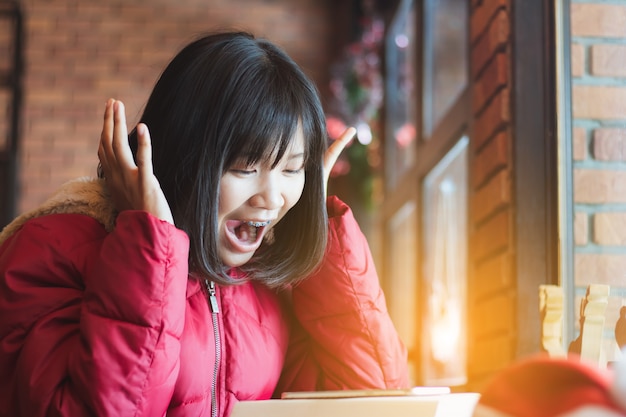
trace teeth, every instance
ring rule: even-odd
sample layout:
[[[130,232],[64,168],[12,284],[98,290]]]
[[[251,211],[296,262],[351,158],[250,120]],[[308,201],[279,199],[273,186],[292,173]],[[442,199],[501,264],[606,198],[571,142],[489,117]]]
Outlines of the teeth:
[[[250,221],[246,222],[247,225],[252,226],[258,228],[260,227],[269,225],[272,222],[268,220],[269,221],[263,222],[256,222]]]

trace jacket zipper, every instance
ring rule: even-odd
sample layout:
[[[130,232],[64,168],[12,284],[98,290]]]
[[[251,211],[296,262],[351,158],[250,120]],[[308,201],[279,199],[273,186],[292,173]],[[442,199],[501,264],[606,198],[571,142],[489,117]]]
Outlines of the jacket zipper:
[[[219,308],[216,295],[215,283],[205,278],[205,284],[209,293],[209,302],[212,316],[215,344],[215,361],[213,370],[213,374],[211,382],[211,417],[217,417],[218,413],[217,398],[216,390],[219,365],[221,358],[221,347],[218,323],[218,318]]]

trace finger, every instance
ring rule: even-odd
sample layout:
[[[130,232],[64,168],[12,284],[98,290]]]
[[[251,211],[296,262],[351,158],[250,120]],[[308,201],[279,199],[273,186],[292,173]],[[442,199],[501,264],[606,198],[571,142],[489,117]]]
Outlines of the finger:
[[[354,127],[350,127],[343,132],[341,136],[330,145],[327,150],[324,157],[324,170],[328,173],[331,171],[337,159],[343,150],[347,145],[354,137],[356,133],[356,129]]]
[[[118,100],[113,104],[114,114],[114,123],[112,147],[117,164],[123,169],[131,169],[136,167],[128,141],[128,137],[124,104]]]
[[[114,157],[112,148],[113,128],[114,123],[113,118],[113,112],[112,107],[114,100],[110,99],[106,102],[105,108],[103,124],[98,151],[98,157],[102,163],[108,165],[107,160]]]
[[[109,169],[105,154],[104,153],[104,149],[101,143],[100,143],[97,154],[99,161],[99,167],[97,173],[99,177],[103,176],[106,178]]]
[[[151,139],[148,128],[145,124],[141,123],[136,127],[138,144],[137,153],[137,165],[139,173],[139,177],[142,184],[146,186],[148,181],[153,176],[152,153]]]

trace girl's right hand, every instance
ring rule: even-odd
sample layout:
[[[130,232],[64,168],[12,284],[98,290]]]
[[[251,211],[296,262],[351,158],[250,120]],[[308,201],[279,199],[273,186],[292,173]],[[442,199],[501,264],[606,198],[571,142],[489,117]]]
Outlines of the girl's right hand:
[[[172,213],[168,203],[157,179],[153,174],[151,141],[147,126],[143,123],[137,126],[137,138],[138,144],[136,164],[129,145],[124,106],[121,101],[109,99],[106,104],[103,127],[98,151],[98,155],[106,183],[114,203],[118,211],[129,210],[141,210],[146,211],[159,218],[174,224]]]

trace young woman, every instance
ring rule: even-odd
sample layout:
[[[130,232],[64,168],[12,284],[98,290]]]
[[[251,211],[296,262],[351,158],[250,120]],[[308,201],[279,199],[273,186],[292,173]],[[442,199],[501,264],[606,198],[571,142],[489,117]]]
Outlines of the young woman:
[[[0,233],[0,416],[228,416],[236,401],[271,398],[285,391],[407,387],[406,353],[390,320],[367,244],[347,206],[336,198],[324,196],[328,171],[354,132],[349,130],[327,150],[323,110],[313,84],[284,52],[271,43],[244,33],[220,33],[204,36],[185,47],[167,66],[154,88],[138,125],[128,136],[123,104],[115,99],[107,101],[98,155],[100,160],[99,179],[80,178],[65,185],[41,207],[18,218]]]

